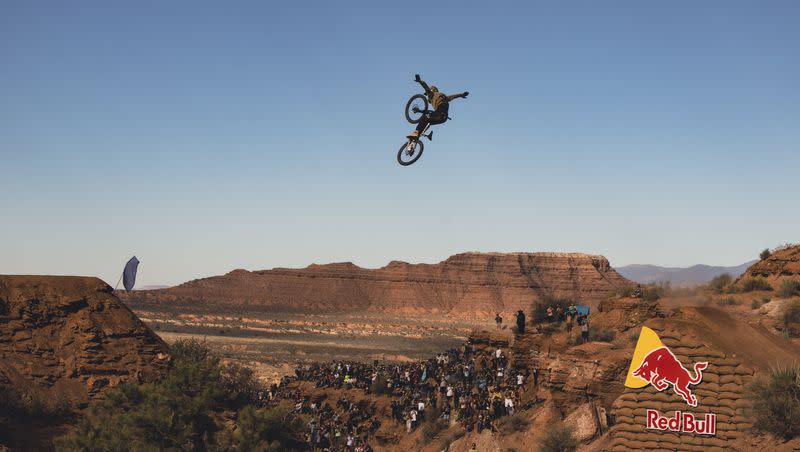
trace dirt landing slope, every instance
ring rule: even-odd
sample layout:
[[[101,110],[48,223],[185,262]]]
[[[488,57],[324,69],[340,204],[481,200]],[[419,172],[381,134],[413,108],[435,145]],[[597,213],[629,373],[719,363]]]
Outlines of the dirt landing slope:
[[[800,349],[783,339],[772,334],[759,325],[752,325],[736,319],[721,309],[709,307],[677,309],[670,317],[648,320],[645,324],[657,332],[664,344],[668,346],[682,364],[689,370],[696,362],[705,361],[710,365],[703,373],[702,381],[691,389],[698,399],[698,407],[689,407],[670,387],[661,393],[649,385],[641,389],[626,389],[613,405],[612,415],[616,423],[610,434],[613,450],[647,449],[652,450],[679,450],[696,451],[735,450],[751,434],[751,424],[746,416],[747,386],[757,373],[763,374],[775,362],[794,362],[800,357]],[[645,430],[647,409],[654,409],[671,418],[676,410],[692,413],[701,420],[707,412],[716,414],[717,432],[714,436]]]
[[[236,270],[225,275],[192,281],[170,289],[133,292],[124,299],[132,303],[147,302],[169,303],[177,307],[212,310],[251,309],[281,309],[293,311],[368,311],[410,315],[447,314],[462,316],[493,318],[496,311],[509,315],[519,309],[528,310],[534,301],[547,296],[568,297],[590,304],[596,304],[631,283],[614,271],[605,257],[574,253],[465,253],[453,256],[437,264],[411,264],[395,261],[380,269],[363,269],[351,263],[312,265],[303,269],[277,269],[252,272]]]
[[[143,381],[155,378],[165,370],[169,363],[166,345],[112,294],[112,289],[99,279],[88,277],[18,276],[0,276],[0,385],[39,403],[82,406],[105,389],[129,379]]]

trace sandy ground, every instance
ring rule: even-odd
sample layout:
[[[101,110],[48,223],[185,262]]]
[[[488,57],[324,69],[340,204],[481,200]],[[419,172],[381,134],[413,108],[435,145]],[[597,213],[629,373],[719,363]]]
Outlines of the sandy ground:
[[[204,341],[224,358],[253,368],[261,379],[267,382],[278,381],[281,376],[292,373],[297,362],[340,360],[371,361],[375,360],[400,362],[427,358],[448,349],[460,346],[473,328],[483,324],[466,322],[462,320],[398,318],[372,315],[357,315],[253,314],[234,317],[230,315],[164,312],[149,310],[134,310],[157,334],[170,344],[182,339],[196,339]]]

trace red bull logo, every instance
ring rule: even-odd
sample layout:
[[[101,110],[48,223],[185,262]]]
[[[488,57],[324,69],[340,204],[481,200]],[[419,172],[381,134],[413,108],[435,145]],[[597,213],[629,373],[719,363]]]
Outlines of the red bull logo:
[[[690,386],[699,384],[702,380],[702,373],[708,366],[708,362],[698,362],[693,365],[694,376],[690,373],[676,357],[668,347],[664,346],[657,334],[652,330],[646,327],[642,327],[626,381],[624,386],[632,388],[641,388],[649,384],[659,391],[663,391],[671,386],[676,394],[680,396],[688,405],[695,407],[699,404],[696,397],[692,392]]]
[[[696,385],[702,381],[702,371],[708,366],[707,362],[699,362],[694,364],[694,378],[667,347],[661,347],[646,355],[641,365],[631,375],[647,380],[657,391],[662,391],[672,385],[674,392],[681,396],[690,406],[697,407],[697,400],[688,385]]]
[[[708,366],[707,362],[694,362],[692,373],[686,369],[669,348],[663,344],[657,334],[647,327],[642,327],[625,383],[626,388],[642,388],[650,384],[658,391],[664,391],[671,387],[676,395],[680,396],[687,405],[697,408],[698,400],[691,387],[701,383],[703,376],[703,372]],[[652,409],[646,409],[646,429],[708,435],[716,435],[716,414],[710,413],[698,414],[686,411],[675,411],[671,418]]]

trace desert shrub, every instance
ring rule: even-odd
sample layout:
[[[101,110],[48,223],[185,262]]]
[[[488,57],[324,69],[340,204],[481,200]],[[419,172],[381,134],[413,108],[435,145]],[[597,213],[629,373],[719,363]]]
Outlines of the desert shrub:
[[[58,440],[59,448],[65,450],[153,450],[184,449],[201,450],[213,440],[218,428],[210,415],[212,411],[232,402],[244,404],[255,382],[252,372],[236,365],[223,365],[204,343],[194,340],[176,342],[172,347],[173,363],[166,375],[156,382],[143,384],[126,382],[108,391],[103,399],[92,402],[72,433]],[[260,424],[276,417],[272,412],[256,414],[242,410],[243,422],[252,414]],[[224,437],[236,444],[247,439],[235,432]],[[274,431],[268,426],[259,424],[259,438]],[[272,447],[270,442],[262,444],[263,448]],[[292,431],[283,424],[280,429]]]
[[[794,299],[785,302],[782,308],[783,318],[785,324],[796,323],[800,323],[800,299]]]
[[[763,296],[761,299],[762,304],[769,303],[771,301],[771,297],[767,296]]]
[[[760,308],[762,305],[762,303],[758,300],[755,299],[751,301],[751,303],[750,307],[754,310]]]
[[[442,440],[441,447],[442,450],[448,450],[451,444],[461,438],[465,436],[465,432],[463,429],[459,429],[449,434]]]
[[[304,429],[303,422],[292,414],[292,407],[285,402],[277,406],[261,409],[257,409],[252,406],[244,407],[237,415],[237,426],[233,433],[223,436],[217,447],[223,450],[258,451],[298,451],[306,449],[303,435]]]
[[[757,379],[750,386],[750,390],[747,396],[750,400],[750,415],[753,421],[753,427],[758,430],[769,432],[776,436],[787,440],[800,435],[800,367],[796,366],[773,368],[766,378]]]
[[[616,295],[619,297],[623,297],[627,298],[632,296],[634,292],[634,287],[630,285],[626,285],[616,290]]]
[[[261,383],[257,379],[253,370],[249,368],[236,363],[227,363],[221,366],[220,373],[221,382],[227,395],[227,399],[236,406],[241,406],[252,401],[254,396],[262,387]]]
[[[186,361],[204,361],[210,357],[213,354],[205,341],[200,341],[196,339],[183,339],[175,342],[170,348],[171,356],[177,361],[185,360]]]
[[[213,435],[216,429],[209,413],[216,402],[224,398],[225,392],[219,378],[219,361],[210,357],[200,361],[177,360],[168,374],[158,382],[139,385],[132,382],[126,382],[107,392],[105,398],[92,403],[72,434],[61,440],[60,448],[65,450],[198,449],[203,445],[203,438]]]
[[[732,284],[728,286],[723,290],[723,293],[730,294],[736,294],[741,292],[740,288],[733,284]]]
[[[764,260],[769,258],[771,256],[771,252],[769,248],[765,248],[767,249],[762,250],[760,254],[759,253],[760,260]]]
[[[733,306],[739,304],[739,301],[737,300],[733,297],[728,297],[717,300],[717,304],[720,306]]]
[[[590,325],[589,332],[589,338],[593,341],[610,342],[614,340],[616,333],[614,330],[605,328],[594,328]]]
[[[642,300],[651,302],[659,299],[669,294],[671,290],[671,286],[669,282],[664,283],[650,284],[643,287],[643,291]]]
[[[576,450],[579,444],[578,440],[574,436],[574,428],[565,424],[561,422],[551,426],[540,441],[539,452],[572,452]]]
[[[800,280],[783,280],[778,291],[778,295],[784,298],[788,298],[793,296],[800,295]]]
[[[595,327],[591,325],[589,327],[589,341],[600,342],[612,342],[616,336],[616,332],[611,329]],[[568,337],[567,341],[569,345],[577,345],[581,343],[581,334],[579,329],[575,329],[572,334]],[[633,337],[638,338],[638,333]]]
[[[555,324],[549,324],[549,323],[541,326],[540,332],[545,336],[548,337],[555,333],[559,331],[561,329]]]
[[[422,440],[424,444],[430,444],[438,434],[447,429],[448,425],[447,421],[440,419],[436,419],[431,416],[429,417],[433,420],[424,422],[421,430]]]
[[[531,315],[533,321],[537,323],[548,322],[547,309],[550,305],[555,309],[561,306],[562,312],[566,312],[567,307],[573,304],[577,305],[580,304],[570,299],[564,298],[546,297],[535,302]],[[555,312],[554,314],[553,320],[555,320]]]
[[[708,285],[710,289],[717,293],[722,293],[725,287],[727,286],[732,282],[732,278],[730,274],[725,273],[715,277],[710,281]]]
[[[516,413],[512,415],[503,417],[498,421],[498,429],[501,433],[506,435],[523,431],[529,426],[529,421],[520,413]]]
[[[742,292],[747,292],[759,290],[764,291],[769,291],[773,290],[773,289],[766,279],[762,277],[755,277],[747,279],[743,282],[741,288]]]

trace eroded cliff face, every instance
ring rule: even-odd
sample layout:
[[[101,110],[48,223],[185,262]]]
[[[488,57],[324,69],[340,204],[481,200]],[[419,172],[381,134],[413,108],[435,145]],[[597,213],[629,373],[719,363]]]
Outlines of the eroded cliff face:
[[[302,269],[279,268],[252,272],[237,269],[225,275],[192,281],[173,288],[153,291],[137,291],[125,296],[126,300],[137,302],[159,302],[198,308],[219,309],[240,308],[309,311],[374,311],[405,315],[444,314],[491,317],[497,312],[509,315],[519,309],[528,311],[534,301],[548,296],[572,298],[581,302],[595,305],[631,283],[614,271],[605,257],[574,253],[462,253],[437,264],[412,264],[394,261],[379,269],[363,269],[351,263],[315,265]]]
[[[166,345],[123,304],[113,295],[111,287],[96,278],[82,277],[30,276],[0,276],[0,385],[20,396],[45,405],[64,404],[82,406],[106,389],[126,380],[146,381],[154,379],[164,372],[170,363]]]
[[[738,282],[751,277],[762,277],[766,278],[774,285],[784,279],[793,279],[800,280],[800,245],[794,245],[775,251],[766,259],[760,260],[748,268],[737,281]]]

